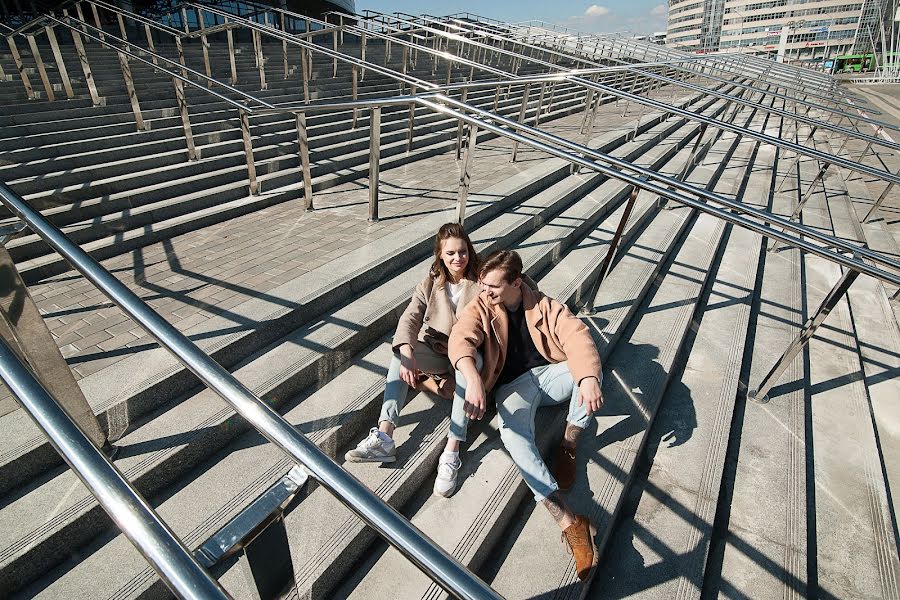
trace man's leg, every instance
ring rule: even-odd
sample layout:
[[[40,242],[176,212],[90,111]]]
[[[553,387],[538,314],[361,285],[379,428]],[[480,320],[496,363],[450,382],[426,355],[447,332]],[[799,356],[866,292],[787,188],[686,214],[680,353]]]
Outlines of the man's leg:
[[[549,472],[536,446],[534,434],[534,421],[537,409],[541,406],[561,404],[576,399],[577,389],[565,363],[533,369],[497,391],[497,403],[501,424],[501,438],[527,484],[535,495],[535,499],[543,504],[563,532],[566,541],[575,559],[578,576],[583,581],[588,579],[596,566],[597,556],[594,540],[595,533],[586,517],[575,514],[564,501],[555,478]],[[587,421],[586,411],[573,411],[570,405],[570,425],[580,433]]]
[[[539,386],[539,373],[548,367],[539,367],[523,374],[513,381],[497,388],[495,398],[500,424],[501,438],[513,461],[519,469],[524,480],[534,494],[536,501],[541,502],[558,490],[557,484],[547,468],[536,445],[534,431],[535,412],[541,406],[543,393]]]

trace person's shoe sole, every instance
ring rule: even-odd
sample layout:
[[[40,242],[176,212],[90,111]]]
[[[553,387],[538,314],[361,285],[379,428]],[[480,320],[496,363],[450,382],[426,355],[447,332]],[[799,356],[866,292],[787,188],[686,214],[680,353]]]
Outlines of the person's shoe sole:
[[[371,458],[367,458],[351,456],[345,455],[345,460],[349,462],[360,463],[378,462],[383,463],[392,463],[396,461],[396,457],[392,456],[385,457]]]
[[[582,588],[579,596],[579,600],[584,600],[588,595],[592,581],[596,574],[597,570],[597,565],[599,560],[595,538],[596,538],[597,532],[596,528],[593,524],[589,524],[589,529],[593,555],[592,565],[587,578],[582,583]]]
[[[448,498],[452,496],[457,490],[456,486],[455,485],[453,489],[449,490],[445,493],[442,493],[437,490],[433,490],[433,495],[439,497]]]

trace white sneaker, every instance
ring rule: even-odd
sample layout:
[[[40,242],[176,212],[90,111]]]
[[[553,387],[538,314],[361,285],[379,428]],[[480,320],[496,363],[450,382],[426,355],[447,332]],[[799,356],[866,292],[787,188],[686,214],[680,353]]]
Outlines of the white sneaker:
[[[436,477],[433,489],[434,496],[449,497],[456,491],[457,483],[457,473],[461,466],[461,459],[457,456],[451,455],[447,453],[443,453],[439,460]]]
[[[345,460],[352,462],[377,462],[390,463],[396,460],[396,450],[394,441],[389,438],[386,434],[382,434],[378,429],[373,427],[370,431],[368,436],[358,444],[356,448],[349,451],[345,454]]]

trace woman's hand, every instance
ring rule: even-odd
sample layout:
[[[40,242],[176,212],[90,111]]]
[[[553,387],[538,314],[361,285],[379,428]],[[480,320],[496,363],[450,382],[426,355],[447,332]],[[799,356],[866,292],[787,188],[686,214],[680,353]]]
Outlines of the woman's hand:
[[[417,383],[416,381],[418,374],[417,366],[412,347],[408,344],[404,344],[399,349],[401,360],[400,375],[400,379],[410,387],[415,388]]]

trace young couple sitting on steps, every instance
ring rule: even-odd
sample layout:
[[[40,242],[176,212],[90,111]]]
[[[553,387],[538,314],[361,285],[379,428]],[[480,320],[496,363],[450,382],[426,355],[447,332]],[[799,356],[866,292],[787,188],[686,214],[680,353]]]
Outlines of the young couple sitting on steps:
[[[494,251],[481,264],[465,231],[458,223],[444,224],[435,238],[434,263],[400,320],[393,342],[394,357],[389,367],[379,425],[345,457],[352,462],[394,462],[396,450],[392,435],[409,388],[430,391],[453,400],[448,441],[439,462],[433,493],[445,497],[451,496],[457,488],[457,473],[461,466],[460,443],[465,441],[468,422],[485,416],[488,394],[492,393],[498,414],[501,439],[536,500],[544,504],[561,529],[575,559],[578,576],[583,582],[589,578],[597,561],[593,527],[585,516],[573,514],[560,493],[571,488],[575,477],[575,454],[577,442],[589,419],[602,406],[600,358],[587,327],[562,304],[540,293],[528,277],[523,277],[521,257],[513,251]],[[568,403],[567,424],[563,440],[556,451],[553,474],[549,471],[535,443],[535,414],[538,407],[563,404]]]

